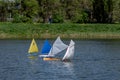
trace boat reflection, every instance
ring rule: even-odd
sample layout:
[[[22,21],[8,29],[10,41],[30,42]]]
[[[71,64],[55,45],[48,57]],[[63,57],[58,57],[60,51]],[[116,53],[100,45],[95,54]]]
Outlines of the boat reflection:
[[[38,56],[28,56],[29,62],[29,63],[33,65],[38,64]]]
[[[27,57],[31,60],[35,60],[38,59],[38,56],[29,56]]]
[[[63,65],[66,69],[67,67],[67,70],[71,72],[71,71],[75,71],[73,70],[73,66],[74,66],[72,62],[63,62]]]

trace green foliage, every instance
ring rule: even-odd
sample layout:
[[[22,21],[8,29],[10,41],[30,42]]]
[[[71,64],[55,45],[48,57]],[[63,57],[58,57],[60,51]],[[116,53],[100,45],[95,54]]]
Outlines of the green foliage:
[[[64,21],[64,19],[62,15],[58,13],[54,14],[53,15],[53,23],[63,23]]]
[[[24,0],[24,4],[22,4],[26,7],[22,7],[27,11],[25,11],[26,15],[30,16],[28,17],[33,17],[33,16],[38,14],[38,4],[36,0]]]
[[[82,36],[84,39],[86,35],[89,40],[91,36],[97,36],[92,38],[94,39],[99,38],[99,36],[104,39],[109,38],[110,38],[110,36],[114,39],[114,36],[116,36],[115,38],[117,38],[119,36],[116,35],[120,35],[120,25],[118,24],[69,24],[71,23],[67,24],[68,23],[64,24],[65,23],[61,24],[34,24],[18,23],[0,23],[0,34],[1,32],[0,36],[1,40],[3,38],[17,38],[21,39],[25,38],[23,39],[34,38],[32,37],[37,38],[52,38],[53,35],[55,37],[59,35],[60,36],[64,36],[64,38],[68,38],[72,37],[76,39],[80,38]],[[72,35],[74,36],[69,36]],[[107,34],[108,36],[106,36]]]
[[[84,23],[88,22],[88,14],[84,12],[81,12],[81,14],[77,13],[76,13],[72,19],[73,22],[76,23]]]
[[[14,23],[18,23],[22,22],[22,16],[20,14],[16,13],[15,15],[14,13],[13,21]]]
[[[113,0],[113,5],[114,3],[113,8],[113,21],[116,23],[120,23],[120,14],[119,16],[120,12],[120,0]]]
[[[22,22],[27,23],[25,22],[29,23],[32,23],[33,22],[31,18],[25,16],[21,16],[23,17],[21,18]]]
[[[13,17],[13,21],[11,22],[16,23],[23,23],[21,22],[27,23],[25,22],[29,23],[32,23],[32,20],[30,18],[23,15],[21,15],[17,12],[16,12]]]
[[[24,23],[25,22],[32,22],[34,17],[36,17],[37,13],[38,15],[38,8],[39,10],[38,6],[39,8],[38,3],[36,0],[23,0],[22,6],[24,7],[22,7],[23,13],[22,11],[23,15],[22,13],[23,17],[22,19]]]
[[[120,22],[120,14],[119,16],[120,10],[120,0],[15,0],[15,2],[14,2],[10,0],[1,0],[0,3],[0,21],[7,21],[7,17],[8,19],[11,15],[11,17],[15,19],[14,20],[13,22],[34,22],[36,19],[36,22],[40,22],[49,23],[49,18],[52,17],[54,23],[60,23],[65,21],[69,21],[75,23],[83,23],[90,22],[105,23]],[[19,11],[17,13],[13,12],[15,11]]]

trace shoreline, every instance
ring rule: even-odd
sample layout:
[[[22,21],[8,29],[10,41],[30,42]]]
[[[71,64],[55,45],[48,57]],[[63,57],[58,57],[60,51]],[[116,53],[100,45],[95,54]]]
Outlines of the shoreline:
[[[108,34],[104,33],[106,34],[100,33],[86,33],[88,34],[84,33],[80,33],[82,34],[58,34],[54,35],[48,34],[41,34],[39,37],[38,35],[36,36],[32,35],[32,36],[27,35],[29,36],[24,35],[23,37],[23,35],[21,36],[17,35],[19,36],[15,35],[8,35],[10,34],[4,35],[4,36],[0,34],[0,40],[11,39],[16,39],[20,40],[18,39],[23,40],[28,40],[33,38],[38,39],[42,39],[40,40],[45,39],[56,39],[57,36],[59,36],[63,39],[67,39],[65,40],[69,39],[82,40],[98,40],[96,39],[100,40],[98,39],[102,40],[106,39],[109,40],[113,40],[111,39],[116,40],[116,39],[120,40],[120,34],[116,34],[112,33],[114,34],[110,33],[111,34],[107,33]]]
[[[58,36],[59,36],[63,39],[90,39],[88,40],[95,39],[120,39],[120,24],[74,24],[70,23],[56,24],[43,24],[39,23],[35,24],[25,23],[0,23],[0,39],[29,39],[33,38],[38,39],[54,39]]]

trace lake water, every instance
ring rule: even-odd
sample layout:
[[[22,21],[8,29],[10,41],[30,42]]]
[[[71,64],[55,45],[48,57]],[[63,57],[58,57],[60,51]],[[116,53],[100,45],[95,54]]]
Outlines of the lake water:
[[[0,80],[120,80],[120,41],[114,40],[116,41],[108,40],[75,40],[76,45],[75,46],[75,55],[71,62],[51,61],[43,61],[41,58],[37,57],[29,58],[27,53],[31,40],[0,40]],[[44,41],[42,40],[38,40],[35,42],[37,42],[39,49],[40,49],[43,44]],[[64,50],[59,56],[61,58],[62,58],[65,52]],[[67,44],[69,44],[69,41],[63,41]],[[49,41],[52,43],[53,43],[53,41]]]

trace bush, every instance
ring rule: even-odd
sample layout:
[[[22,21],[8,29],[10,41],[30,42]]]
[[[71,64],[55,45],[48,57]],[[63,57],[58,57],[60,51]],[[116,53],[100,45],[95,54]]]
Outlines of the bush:
[[[80,12],[82,13],[75,13],[75,14],[72,18],[72,22],[75,23],[84,23],[88,22],[88,14],[84,12]]]
[[[26,22],[24,23],[28,22],[26,23],[32,23],[32,19],[28,17],[24,16],[21,18],[22,22]]]
[[[23,22],[32,23],[32,19],[28,17],[20,15],[21,14],[16,13],[13,18],[13,23],[19,23]]]
[[[64,21],[64,19],[62,15],[58,13],[54,14],[53,15],[53,21],[51,22],[56,23],[63,23]]]
[[[22,16],[20,14],[16,13],[15,15],[14,13],[13,20],[14,23],[18,23],[22,22]]]

